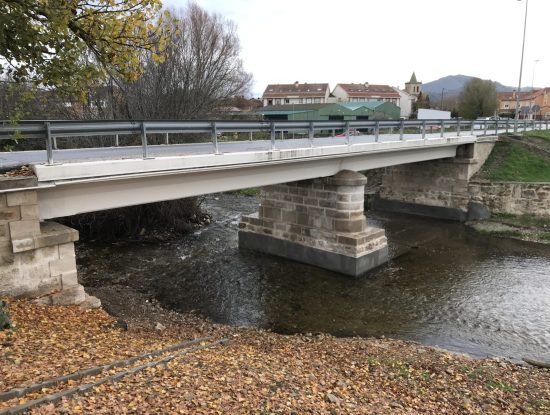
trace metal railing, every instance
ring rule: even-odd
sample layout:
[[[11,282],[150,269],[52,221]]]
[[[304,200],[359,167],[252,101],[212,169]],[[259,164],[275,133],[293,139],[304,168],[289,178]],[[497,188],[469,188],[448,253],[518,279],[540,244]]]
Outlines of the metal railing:
[[[358,133],[373,135],[376,143],[384,131],[397,136],[399,140],[405,140],[407,135],[427,139],[427,134],[439,133],[438,137],[445,137],[446,133],[452,132],[457,136],[465,134],[487,135],[513,131],[515,120],[451,120],[405,120],[341,121],[132,121],[68,121],[54,120],[22,121],[15,125],[0,120],[0,140],[15,139],[45,139],[47,164],[54,163],[54,151],[57,147],[57,138],[70,138],[108,136],[114,137],[114,146],[120,146],[119,137],[127,135],[139,135],[141,139],[142,154],[144,159],[149,158],[148,134],[164,134],[164,145],[170,144],[169,134],[209,133],[212,144],[212,152],[220,155],[219,136],[223,133],[248,133],[251,141],[255,132],[269,133],[271,151],[276,150],[276,138],[278,132],[300,132],[307,135],[310,146],[314,146],[315,132],[328,131],[335,135],[336,131],[342,131],[346,144],[351,144],[350,137]],[[548,129],[548,120],[520,120],[518,128],[524,131],[531,129]]]

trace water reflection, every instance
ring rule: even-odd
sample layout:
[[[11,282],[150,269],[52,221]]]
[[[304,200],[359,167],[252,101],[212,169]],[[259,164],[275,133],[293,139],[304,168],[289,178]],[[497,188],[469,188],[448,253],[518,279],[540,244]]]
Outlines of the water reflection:
[[[218,322],[265,327],[281,332],[328,332],[337,335],[383,335],[404,338],[468,353],[480,357],[490,355],[505,356],[518,359],[526,355],[542,356],[550,351],[550,247],[481,236],[461,224],[400,215],[377,215],[369,219],[386,229],[395,259],[363,278],[352,279],[329,271],[249,251],[239,251],[237,244],[237,223],[240,214],[253,212],[258,205],[256,199],[225,195],[208,198],[208,207],[218,221],[205,230],[175,242],[160,244],[132,244],[113,247],[87,245],[78,251],[84,277],[93,274],[98,284],[123,283],[150,293],[167,306],[184,311],[197,310]]]

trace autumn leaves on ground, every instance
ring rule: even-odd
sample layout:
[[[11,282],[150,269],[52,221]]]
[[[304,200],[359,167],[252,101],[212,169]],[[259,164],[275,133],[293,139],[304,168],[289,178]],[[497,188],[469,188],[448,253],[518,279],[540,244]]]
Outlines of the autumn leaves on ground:
[[[8,299],[9,313],[15,328],[0,332],[0,393],[42,382],[49,379],[154,351],[191,339],[208,337],[203,346],[222,339],[230,339],[227,343],[213,344],[211,348],[191,347],[133,361],[128,367],[115,367],[84,378],[48,386],[29,394],[0,402],[0,411],[68,389],[95,382],[108,376],[150,363],[150,367],[128,373],[115,382],[109,381],[51,403],[46,402],[29,409],[30,413],[44,414],[63,413],[100,413],[111,414],[134,413],[245,414],[338,413],[363,414],[550,414],[550,370],[523,367],[496,360],[475,360],[411,343],[385,339],[336,338],[324,335],[305,335],[285,336],[250,328],[235,328],[213,324],[193,315],[164,320],[156,329],[151,321],[128,321],[128,328],[101,310],[84,310],[76,306],[58,307],[36,305],[30,301]],[[167,357],[163,365],[154,363]]]

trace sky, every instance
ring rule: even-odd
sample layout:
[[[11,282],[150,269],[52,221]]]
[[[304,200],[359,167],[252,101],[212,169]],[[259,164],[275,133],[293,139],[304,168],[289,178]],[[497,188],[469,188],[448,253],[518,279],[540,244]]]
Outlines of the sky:
[[[426,83],[448,75],[464,74],[492,80],[518,87],[526,0],[221,0],[194,0],[209,12],[217,13],[236,23],[241,46],[241,54],[245,69],[254,76],[253,96],[261,96],[268,83],[292,83],[296,81],[312,83],[329,82],[331,89],[338,83],[372,83],[403,87],[414,70],[419,81]],[[550,86],[550,48],[547,23],[550,15],[550,0],[529,0],[522,86],[531,86],[533,79],[536,86]],[[163,0],[166,7],[185,7],[187,0]]]

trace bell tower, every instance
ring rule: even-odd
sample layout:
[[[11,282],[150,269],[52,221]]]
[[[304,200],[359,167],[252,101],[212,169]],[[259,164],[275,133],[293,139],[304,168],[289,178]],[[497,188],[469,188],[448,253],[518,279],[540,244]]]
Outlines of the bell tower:
[[[422,91],[422,82],[418,82],[414,71],[413,73],[410,80],[410,81],[405,83],[405,92],[413,96],[418,97],[419,95]]]

